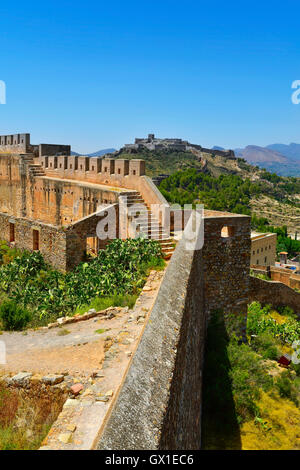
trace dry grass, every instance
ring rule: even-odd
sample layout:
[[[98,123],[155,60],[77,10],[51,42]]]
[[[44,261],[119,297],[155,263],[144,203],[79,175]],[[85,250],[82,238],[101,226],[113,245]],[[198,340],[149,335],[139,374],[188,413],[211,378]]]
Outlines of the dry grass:
[[[300,208],[293,206],[288,204],[282,203],[274,199],[264,195],[259,197],[252,198],[250,203],[252,211],[259,217],[266,217],[271,225],[275,226],[279,226],[286,225],[288,229],[288,234],[294,234],[297,230],[299,231],[300,212]],[[294,195],[295,198],[298,195]]]
[[[52,424],[55,420],[60,412],[66,398],[62,392],[57,389],[52,392],[49,387],[47,391],[41,389],[39,384],[29,390],[15,388],[11,389],[6,388],[4,384],[0,384],[0,450],[20,450],[37,449],[47,434]]]
[[[258,420],[249,421],[243,424],[241,430],[242,450],[300,450],[300,411],[293,402],[283,398],[274,393],[270,394],[262,392],[258,405],[262,412],[263,417],[262,421]]]

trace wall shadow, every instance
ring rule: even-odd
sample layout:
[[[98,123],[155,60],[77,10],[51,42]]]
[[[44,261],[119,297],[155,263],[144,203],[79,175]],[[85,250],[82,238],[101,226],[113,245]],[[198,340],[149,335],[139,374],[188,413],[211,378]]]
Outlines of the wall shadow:
[[[229,338],[225,327],[224,316],[220,313],[215,313],[209,323],[207,333],[204,361],[203,386],[202,415],[202,444],[201,448],[204,450],[236,450],[241,449],[241,445],[240,428],[238,423],[232,391],[231,380],[229,374],[231,367],[227,352],[227,346],[229,342]]]

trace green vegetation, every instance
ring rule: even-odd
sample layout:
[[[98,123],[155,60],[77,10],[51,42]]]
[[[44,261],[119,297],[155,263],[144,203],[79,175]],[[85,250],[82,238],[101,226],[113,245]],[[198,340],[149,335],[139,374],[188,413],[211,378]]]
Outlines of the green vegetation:
[[[201,203],[208,209],[242,214],[251,215],[251,198],[265,194],[271,196],[275,199],[291,204],[289,197],[295,191],[299,191],[300,179],[294,178],[290,178],[288,183],[285,178],[267,173],[262,174],[267,178],[271,179],[274,185],[264,185],[262,180],[255,183],[251,182],[249,178],[244,179],[240,176],[236,175],[221,175],[217,178],[205,173],[200,172],[193,168],[185,171],[179,171],[162,181],[159,188],[162,193],[170,203],[177,203],[181,205]],[[277,241],[277,253],[283,251],[287,251],[289,256],[293,256],[300,251],[300,240],[293,240],[287,236],[287,227],[275,227],[271,226],[266,218],[260,218],[253,214],[252,217],[252,228],[260,232],[272,232],[278,234]]]
[[[0,265],[0,294],[4,311],[0,310],[2,323],[4,328],[17,329],[23,328],[29,320],[26,311],[31,311],[29,326],[37,326],[46,324],[60,316],[68,314],[81,313],[89,308],[105,308],[112,305],[133,305],[144,283],[150,269],[162,269],[165,263],[163,259],[159,243],[151,240],[144,239],[128,240],[123,241],[118,239],[112,241],[105,250],[101,250],[98,255],[89,262],[82,263],[71,272],[64,274],[53,269],[47,265],[39,252],[30,253],[25,251],[18,254],[9,263]],[[18,315],[12,315],[16,304],[19,308],[14,310]]]
[[[0,306],[0,319],[5,330],[22,330],[27,324],[30,320],[31,316],[28,310],[23,307],[19,305],[13,300],[7,300],[2,302]]]
[[[208,209],[223,211],[228,211],[236,213],[251,214],[250,203],[251,196],[260,194],[262,192],[258,184],[251,183],[249,179],[243,180],[240,176],[234,175],[221,175],[217,178],[205,173],[202,173],[193,168],[185,171],[177,172],[161,182],[159,189],[169,202],[183,204],[202,203]]]
[[[270,279],[266,274],[258,273],[254,272],[253,269],[250,269],[250,275],[259,279],[270,281]]]
[[[284,178],[274,175],[280,179],[281,183],[271,184],[266,184],[265,179],[258,179],[255,183],[250,181],[250,178],[243,178],[236,174],[222,174],[217,178],[208,174],[197,171],[194,167],[183,171],[179,171],[173,174],[169,177],[161,182],[160,189],[166,199],[173,203],[183,204],[200,202],[204,204],[208,209],[226,211],[245,214],[251,214],[250,203],[250,198],[263,194],[272,197],[276,200],[287,203],[299,206],[299,202],[292,201],[289,196],[300,192],[300,180],[296,178]]]
[[[203,407],[203,449],[299,449],[300,445],[297,438],[300,424],[300,369],[298,365],[293,365],[287,370],[277,365],[277,360],[284,352],[292,352],[291,347],[294,338],[299,338],[299,324],[290,309],[284,309],[279,312],[272,310],[270,306],[263,307],[256,302],[249,306],[247,328],[247,344],[241,342],[232,331],[236,331],[235,316],[231,315],[225,317],[219,312],[214,315],[208,327],[204,372]]]
[[[94,309],[98,311],[107,309],[109,307],[123,307],[127,306],[131,309],[133,308],[136,302],[138,295],[136,294],[116,294],[109,296],[103,296],[94,298],[89,304],[85,304],[79,307],[75,310],[75,314],[82,314],[86,312],[91,309]]]
[[[248,311],[247,328],[247,333],[250,335],[259,335],[266,332],[273,337],[276,338],[284,344],[285,343],[291,344],[300,338],[300,322],[296,319],[297,317],[293,314],[289,308],[284,309],[281,314],[284,317],[285,321],[280,323],[273,318],[271,314],[271,306],[267,305],[263,307],[257,302],[253,302],[249,307]]]
[[[135,153],[126,153],[125,151],[120,154],[118,158],[135,159],[142,159],[146,161],[146,165],[147,175],[152,177],[161,174],[171,174],[179,170],[185,170],[189,168],[196,168],[201,169],[202,165],[194,154],[190,152],[185,152],[168,150],[158,151],[152,151],[145,149]]]
[[[294,177],[284,177],[280,176],[275,173],[271,173],[265,170],[263,170],[260,175],[261,179],[263,179],[272,183],[276,185],[279,185],[279,191],[283,191],[287,194],[292,195],[298,193],[300,193],[300,178]]]

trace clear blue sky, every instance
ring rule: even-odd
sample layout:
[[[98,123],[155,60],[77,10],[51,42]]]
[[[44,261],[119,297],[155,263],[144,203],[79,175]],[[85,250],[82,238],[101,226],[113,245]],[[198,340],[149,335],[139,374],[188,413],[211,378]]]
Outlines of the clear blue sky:
[[[294,1],[208,2],[186,0],[94,1],[18,1],[1,3],[0,10],[1,63],[0,78],[7,84],[7,105],[0,105],[0,134],[31,131],[33,143],[71,143],[74,151],[87,152],[109,147],[118,147],[152,131],[160,137],[181,137],[204,146],[217,145],[234,148],[250,144],[265,145],[276,142],[300,142],[300,107],[291,103],[291,83],[300,78],[300,5]]]

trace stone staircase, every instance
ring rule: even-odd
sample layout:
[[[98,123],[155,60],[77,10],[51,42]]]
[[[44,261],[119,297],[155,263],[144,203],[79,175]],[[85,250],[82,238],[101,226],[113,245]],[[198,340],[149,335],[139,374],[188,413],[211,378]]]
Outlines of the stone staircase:
[[[32,176],[36,177],[39,176],[46,176],[46,174],[44,170],[40,164],[35,164],[32,156],[25,156],[24,159],[28,167],[29,171],[29,175]]]
[[[144,236],[150,239],[159,241],[165,258],[167,259],[171,257],[175,249],[175,242],[167,232],[164,229],[157,218],[146,204],[140,193],[136,191],[132,192],[126,192],[126,195],[120,197],[125,199],[126,203],[127,215],[129,221],[129,225],[133,223],[133,228],[137,225],[137,231],[141,237]],[[134,206],[141,203],[141,210],[138,212]]]

